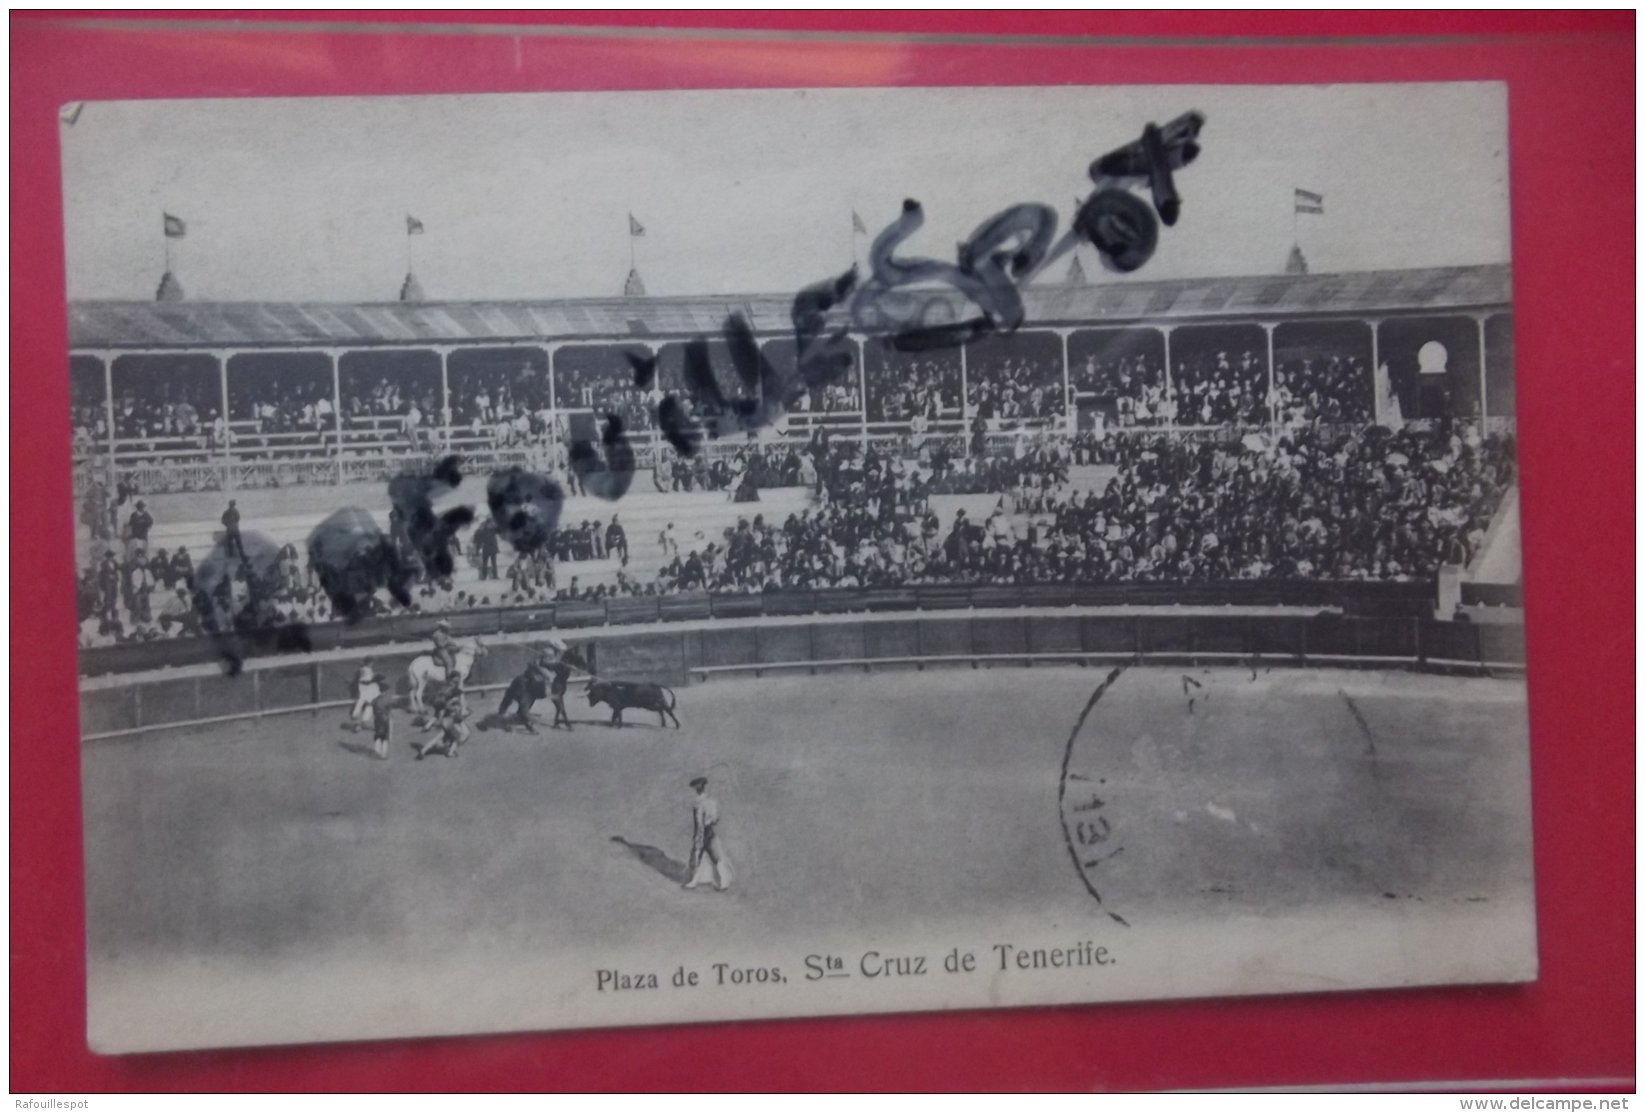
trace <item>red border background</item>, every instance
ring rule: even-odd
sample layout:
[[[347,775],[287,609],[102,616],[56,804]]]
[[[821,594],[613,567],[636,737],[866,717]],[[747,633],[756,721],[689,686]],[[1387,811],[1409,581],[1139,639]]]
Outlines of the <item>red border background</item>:
[[[14,1092],[313,1090],[854,1089],[1119,1090],[1495,1079],[1632,1078],[1634,1071],[1634,13],[1035,13],[978,12],[412,13],[415,24],[491,24],[487,34],[395,34],[382,12],[329,12],[265,18],[378,25],[370,33],[230,28],[94,29],[55,13],[12,19],[12,381],[13,661],[11,773],[11,1086]],[[83,934],[71,535],[57,105],[80,99],[782,85],[1340,82],[1500,79],[1509,82],[1516,329],[1541,976],[1535,985],[702,1026],[102,1058],[85,1049]],[[943,42],[557,37],[501,34],[499,25],[528,23],[942,34]],[[956,44],[955,34],[1102,36],[1100,47]],[[193,22],[233,13],[173,13]]]

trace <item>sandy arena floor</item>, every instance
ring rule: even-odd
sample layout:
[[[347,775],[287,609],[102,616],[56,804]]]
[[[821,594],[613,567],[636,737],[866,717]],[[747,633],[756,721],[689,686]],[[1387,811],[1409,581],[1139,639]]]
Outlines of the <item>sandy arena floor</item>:
[[[679,691],[680,731],[631,710],[627,729],[611,729],[574,693],[575,731],[479,731],[458,759],[412,760],[410,720],[397,713],[390,761],[373,761],[332,711],[88,744],[84,757],[92,1041],[108,1048],[256,1042],[405,1031],[553,1025],[552,1002],[453,1002],[447,1022],[396,1021],[398,1005],[361,971],[421,971],[427,994],[506,993],[506,971],[567,956],[719,946],[729,954],[779,953],[796,974],[803,938],[870,940],[923,926],[1028,918],[1122,940],[1157,923],[1363,910],[1369,916],[1419,917],[1443,908],[1529,902],[1530,848],[1524,685],[1361,671],[1137,668],[1123,673],[1096,705],[1070,746],[1070,732],[1107,670],[1071,668],[933,670],[715,681]],[[708,775],[738,883],[725,895],[679,888],[690,839],[690,777]],[[257,983],[291,997],[262,1011],[245,1002]],[[352,990],[327,989],[336,971],[351,971]]]

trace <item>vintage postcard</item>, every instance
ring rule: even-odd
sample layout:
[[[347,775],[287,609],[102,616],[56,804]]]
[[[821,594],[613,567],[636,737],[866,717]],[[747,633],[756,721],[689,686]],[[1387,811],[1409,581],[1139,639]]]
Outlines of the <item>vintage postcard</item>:
[[[82,103],[62,109],[81,689],[90,1046],[110,1052],[541,1029],[1529,980],[1537,975],[1517,485],[1505,86],[1429,85],[788,90]]]

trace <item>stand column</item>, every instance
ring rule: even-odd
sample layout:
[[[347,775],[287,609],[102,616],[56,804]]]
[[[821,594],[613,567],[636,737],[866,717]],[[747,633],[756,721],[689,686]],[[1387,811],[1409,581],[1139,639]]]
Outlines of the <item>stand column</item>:
[[[1275,325],[1266,322],[1261,325],[1265,331],[1267,366],[1267,386],[1265,406],[1268,411],[1268,424],[1271,434],[1277,429],[1277,416],[1274,405],[1275,397],[1274,336]]]
[[[1488,411],[1487,404],[1487,389],[1486,322],[1484,316],[1475,316],[1478,334],[1478,371],[1480,435],[1485,435]]]
[[[324,353],[330,362],[334,411],[334,442],[336,458],[336,479],[340,486],[344,480],[343,457],[343,412],[340,389],[340,349],[325,349]]]
[[[866,383],[866,360],[867,342],[866,338],[854,338],[855,352],[860,404],[859,443],[866,446],[868,435],[868,415]],[[961,350],[962,368],[962,391],[963,389],[963,369],[964,351],[963,346]]]
[[[1165,424],[1169,428],[1174,428],[1178,424],[1179,408],[1175,395],[1174,380],[1171,359],[1171,335],[1173,330],[1172,326],[1159,326],[1163,339],[1164,361],[1164,388],[1168,418]]]
[[[436,348],[440,358],[440,372],[441,394],[439,420],[440,424],[439,435],[442,453],[450,453],[450,417],[451,413],[449,383],[449,357],[452,349],[446,347]]]
[[[1384,421],[1385,411],[1380,384],[1379,339],[1380,320],[1372,319],[1366,321],[1370,329],[1371,345],[1371,366],[1373,401],[1373,421],[1379,425]],[[1390,393],[1392,388],[1390,379]]]
[[[114,470],[114,461],[116,436],[114,423],[115,413],[112,385],[112,365],[115,357],[112,351],[95,353],[102,362],[104,371],[105,399],[105,419],[107,427],[108,483],[111,492],[115,483]]]
[[[1078,432],[1078,412],[1072,389],[1068,342],[1070,330],[1060,329],[1058,332],[1061,344],[1062,374],[1062,396],[1064,404],[1063,422],[1065,431],[1072,433]]]
[[[223,454],[224,490],[235,490],[235,478],[230,421],[229,394],[227,376],[227,367],[230,356],[229,351],[224,350],[211,353],[217,360],[219,367],[220,402],[224,433],[224,443],[221,448]]]
[[[554,362],[555,356],[560,346],[550,342],[543,348],[546,353],[549,396],[549,409],[558,419],[558,409]]]

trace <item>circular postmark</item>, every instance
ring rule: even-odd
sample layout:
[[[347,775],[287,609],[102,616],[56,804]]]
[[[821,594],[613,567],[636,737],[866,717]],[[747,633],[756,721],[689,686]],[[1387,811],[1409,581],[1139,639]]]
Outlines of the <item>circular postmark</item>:
[[[1125,670],[1123,665],[1112,669],[1092,694],[1077,720],[1066,743],[1058,786],[1058,802],[1064,842],[1080,880],[1090,895],[1109,917],[1123,926],[1131,926],[1124,918],[1105,904],[1101,892],[1104,864],[1124,851],[1114,824],[1108,813],[1109,802],[1105,795],[1106,781],[1083,770],[1070,769],[1075,743],[1089,716],[1103,696]]]

